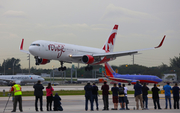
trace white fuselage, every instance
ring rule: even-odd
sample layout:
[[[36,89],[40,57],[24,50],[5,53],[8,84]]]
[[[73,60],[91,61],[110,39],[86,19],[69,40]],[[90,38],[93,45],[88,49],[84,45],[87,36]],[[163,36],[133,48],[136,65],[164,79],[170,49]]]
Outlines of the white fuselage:
[[[43,81],[44,81],[44,78],[40,77],[42,76],[34,75],[2,75],[1,77],[0,75],[0,80],[5,81],[13,81],[17,82],[15,81],[22,83],[34,83],[38,81],[38,80]]]
[[[63,43],[54,42],[50,41],[39,40],[32,43],[29,48],[29,52],[34,56],[37,56],[42,58],[62,61],[68,62],[83,63],[81,60],[77,60],[76,58],[71,58],[70,55],[87,55],[85,54],[91,55],[99,53],[105,53],[105,51],[101,49],[89,47],[76,45]]]

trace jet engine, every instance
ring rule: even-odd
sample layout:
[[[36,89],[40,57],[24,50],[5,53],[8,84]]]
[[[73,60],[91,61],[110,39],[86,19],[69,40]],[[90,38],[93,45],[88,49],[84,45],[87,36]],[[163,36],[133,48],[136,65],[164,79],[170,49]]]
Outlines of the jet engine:
[[[94,61],[94,57],[90,55],[84,55],[82,58],[82,62],[86,64],[92,64]]]
[[[41,65],[39,64],[43,65],[46,64],[50,62],[50,60],[46,59],[39,58],[35,58],[36,60],[36,65]]]

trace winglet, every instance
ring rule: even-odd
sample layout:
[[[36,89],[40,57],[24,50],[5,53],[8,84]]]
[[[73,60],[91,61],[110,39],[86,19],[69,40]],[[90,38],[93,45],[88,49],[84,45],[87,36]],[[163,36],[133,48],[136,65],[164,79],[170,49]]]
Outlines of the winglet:
[[[20,51],[25,53],[30,54],[29,51],[23,50],[23,46],[24,40],[23,38],[22,40],[19,50],[20,48]]]
[[[20,45],[20,50],[23,50],[23,47],[24,39],[22,39],[21,46]]]
[[[154,48],[158,48],[161,47],[163,43],[166,36],[165,34],[160,44],[156,47]]]

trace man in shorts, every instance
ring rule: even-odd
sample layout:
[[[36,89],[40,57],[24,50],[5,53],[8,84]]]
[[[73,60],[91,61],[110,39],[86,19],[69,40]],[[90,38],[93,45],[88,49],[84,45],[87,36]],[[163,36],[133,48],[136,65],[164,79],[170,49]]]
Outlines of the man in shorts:
[[[124,89],[121,85],[121,83],[118,83],[119,87],[119,101],[121,108],[118,110],[125,110],[125,100]]]
[[[113,98],[114,108],[111,109],[113,110],[117,110],[118,108],[118,94],[119,88],[118,88],[116,83],[114,83],[113,87],[111,89]]]

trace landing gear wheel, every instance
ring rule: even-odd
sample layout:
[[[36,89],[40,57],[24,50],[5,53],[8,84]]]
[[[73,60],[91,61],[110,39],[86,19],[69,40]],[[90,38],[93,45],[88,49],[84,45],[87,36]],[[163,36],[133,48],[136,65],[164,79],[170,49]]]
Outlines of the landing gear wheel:
[[[60,61],[61,65],[62,66],[58,68],[58,71],[65,71],[66,70],[66,66],[63,67],[63,63],[64,62]]]

